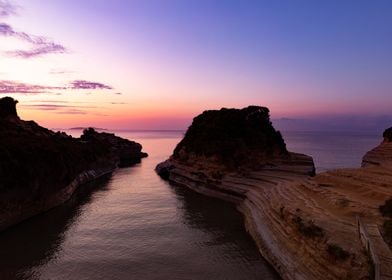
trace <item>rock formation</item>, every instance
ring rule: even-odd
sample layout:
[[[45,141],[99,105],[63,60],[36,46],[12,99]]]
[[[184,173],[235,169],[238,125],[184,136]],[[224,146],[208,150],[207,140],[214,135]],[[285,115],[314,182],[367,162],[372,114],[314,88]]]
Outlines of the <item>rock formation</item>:
[[[3,119],[18,119],[17,113],[16,110],[16,104],[19,102],[10,97],[5,97],[0,99],[0,118]]]
[[[193,161],[192,158],[203,157],[227,168],[234,169],[238,166],[247,166],[255,168],[262,164],[259,159],[284,158],[289,158],[286,146],[280,133],[273,128],[269,119],[269,109],[264,107],[250,106],[241,110],[224,108],[218,111],[214,110],[206,111],[194,119],[185,136],[182,141],[178,144],[174,151],[173,157],[180,162]]]
[[[98,133],[91,129],[85,130],[81,138],[73,138],[61,132],[54,132],[40,126],[34,122],[20,120],[17,114],[15,105],[17,101],[9,97],[0,99],[0,224],[0,230],[4,229],[25,219],[49,209],[69,199],[73,192],[84,183],[113,171],[119,166],[125,166],[136,162],[148,155],[140,151],[142,148],[140,144],[105,133]]]
[[[384,131],[383,136],[384,139],[381,144],[364,155],[362,165],[363,167],[370,166],[392,166],[392,127]]]
[[[198,192],[236,203],[245,218],[245,226],[256,242],[262,255],[271,263],[283,279],[369,279],[369,275],[374,274],[371,263],[375,262],[384,280],[392,274],[392,256],[379,230],[385,220],[378,209],[392,194],[392,170],[387,162],[392,156],[391,150],[383,150],[377,160],[380,164],[357,169],[346,169],[331,171],[314,176],[314,165],[311,157],[286,151],[283,140],[273,128],[269,120],[268,109],[253,106],[240,110],[229,109],[234,116],[226,117],[228,109],[217,111],[208,111],[195,118],[184,138],[176,148],[173,155],[166,161],[158,165],[156,169],[159,175],[174,184],[190,188]],[[217,134],[224,130],[225,138],[216,140],[213,132]],[[220,140],[224,141],[223,147],[219,147]],[[263,123],[255,126],[252,121]],[[371,244],[371,250],[363,244]],[[256,141],[264,141],[257,146]],[[207,138],[212,134],[213,139]],[[229,119],[236,119],[232,123]],[[385,141],[381,145],[385,147]]]

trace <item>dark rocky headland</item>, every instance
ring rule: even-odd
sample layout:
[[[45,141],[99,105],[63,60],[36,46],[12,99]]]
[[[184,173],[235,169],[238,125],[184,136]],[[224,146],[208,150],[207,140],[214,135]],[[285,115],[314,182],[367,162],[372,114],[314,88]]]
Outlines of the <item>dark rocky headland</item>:
[[[7,228],[28,218],[52,208],[64,202],[70,198],[76,189],[80,187],[85,183],[112,172],[118,167],[128,166],[138,162],[148,154],[142,152],[142,146],[138,143],[121,138],[109,133],[99,133],[92,129],[85,129],[81,138],[74,138],[62,132],[54,132],[40,126],[33,121],[23,121],[18,117],[16,109],[17,101],[9,97],[3,97],[0,101],[0,230]]]
[[[280,132],[275,130],[270,120],[268,107],[250,106],[242,109],[226,109],[205,111],[194,119],[181,142],[177,145],[171,158],[157,166],[156,170],[161,177],[180,184],[181,180],[191,180],[193,184],[187,185],[199,192],[207,192],[211,195],[219,197],[225,196],[226,201],[239,202],[244,198],[245,190],[239,191],[222,185],[222,178],[228,174],[235,174],[247,177],[251,172],[264,170],[273,171],[285,171],[302,176],[312,176],[316,173],[312,157],[301,154],[290,152],[286,149],[285,143]]]
[[[316,175],[312,157],[287,151],[284,141],[280,133],[274,129],[270,121],[268,108],[251,106],[243,109],[226,109],[207,111],[196,117],[171,157],[157,166],[156,171],[163,178],[176,185],[189,188],[203,194],[220,198],[235,203],[244,216],[245,226],[257,244],[261,253],[284,279],[392,279],[392,255],[388,242],[392,243],[392,206],[392,154],[391,129],[385,130],[383,143],[364,156],[362,168],[333,170]]]

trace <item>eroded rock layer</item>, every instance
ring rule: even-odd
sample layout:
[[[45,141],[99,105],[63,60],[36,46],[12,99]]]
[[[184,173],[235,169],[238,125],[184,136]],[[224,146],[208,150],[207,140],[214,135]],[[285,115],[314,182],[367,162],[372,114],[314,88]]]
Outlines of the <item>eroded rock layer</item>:
[[[157,172],[164,178],[177,185],[187,187],[204,194],[236,203],[239,209],[244,215],[246,227],[256,242],[262,255],[271,263],[284,279],[369,279],[374,273],[371,254],[365,247],[359,235],[358,218],[366,232],[379,263],[382,279],[392,279],[392,255],[379,230],[385,219],[380,215],[379,206],[392,196],[392,171],[389,161],[392,156],[389,144],[384,142],[377,149],[376,156],[365,156],[364,161],[376,158],[379,164],[357,169],[344,169],[326,172],[313,177],[314,167],[312,157],[288,152],[279,154],[275,153],[260,153],[260,164],[227,166],[216,161],[216,157],[190,151],[182,154],[181,158],[175,155],[157,166]],[[251,148],[245,146],[241,150],[247,150],[251,154]],[[199,132],[203,127],[198,127]]]

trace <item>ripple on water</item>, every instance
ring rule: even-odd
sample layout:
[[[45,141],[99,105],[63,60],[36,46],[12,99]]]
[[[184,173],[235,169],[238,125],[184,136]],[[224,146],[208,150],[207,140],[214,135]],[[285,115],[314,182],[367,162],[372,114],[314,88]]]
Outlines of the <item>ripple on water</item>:
[[[151,156],[134,167],[118,170],[112,177],[89,184],[86,188],[91,191],[78,194],[69,202],[0,234],[0,279],[243,279],[278,279],[275,273],[260,255],[254,243],[244,230],[242,218],[232,205],[196,194],[186,189],[170,186],[159,178],[153,170],[156,164],[168,156],[179,139],[174,137],[165,139],[152,137],[144,139],[135,139],[143,144]]]

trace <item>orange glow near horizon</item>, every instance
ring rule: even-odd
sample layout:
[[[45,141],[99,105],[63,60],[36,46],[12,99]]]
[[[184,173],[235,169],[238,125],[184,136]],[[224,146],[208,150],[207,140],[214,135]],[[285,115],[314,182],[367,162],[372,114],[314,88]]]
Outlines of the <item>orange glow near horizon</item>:
[[[325,104],[322,106],[311,106],[307,108],[293,106],[289,104],[258,104],[252,103],[236,106],[229,104],[225,106],[205,106],[201,104],[185,104],[188,106],[183,106],[179,103],[159,104],[155,103],[142,105],[134,104],[109,102],[83,103],[57,103],[52,100],[42,103],[43,100],[24,102],[23,98],[19,98],[18,113],[21,118],[27,120],[33,120],[42,125],[49,128],[60,128],[64,129],[72,127],[84,127],[91,126],[112,129],[186,129],[190,124],[193,118],[205,110],[214,109],[219,109],[223,107],[232,108],[236,107],[240,108],[252,105],[267,106],[270,110],[271,119],[288,118],[311,118],[335,115],[338,115],[343,106],[346,110],[347,115],[354,114],[357,107],[350,109],[347,105],[341,104]],[[50,105],[56,106],[53,110]],[[367,107],[363,106],[364,113]]]
[[[270,4],[219,4],[208,2],[199,5],[199,9],[190,9],[191,4],[160,4],[142,5],[136,1],[117,1],[97,3],[78,1],[56,1],[41,5],[33,1],[23,1],[23,7],[14,13],[3,13],[0,24],[0,96],[9,95],[19,100],[18,111],[22,119],[33,120],[47,127],[66,128],[77,126],[89,126],[124,129],[185,129],[194,117],[208,109],[239,108],[254,105],[269,107],[271,118],[317,118],[350,115],[365,116],[391,116],[390,107],[392,103],[389,54],[391,47],[388,25],[381,22],[378,16],[366,23],[368,34],[363,34],[364,19],[345,13],[342,18],[350,28],[342,29],[341,23],[328,20],[317,29],[310,17],[299,18],[295,12],[282,16],[280,9]],[[327,10],[313,6],[313,12],[323,18]],[[378,11],[369,18],[389,10],[370,5]],[[330,13],[340,13],[332,3]],[[333,38],[324,34],[336,34]]]

